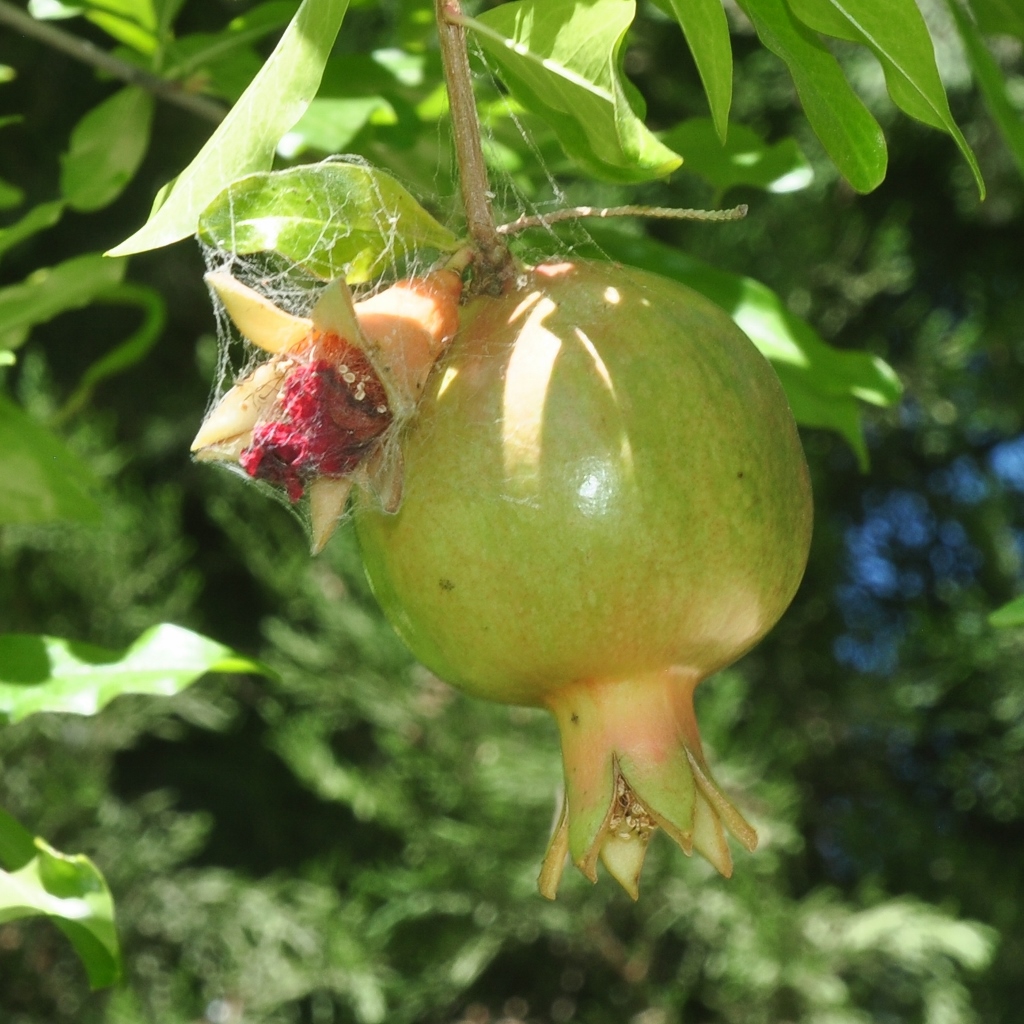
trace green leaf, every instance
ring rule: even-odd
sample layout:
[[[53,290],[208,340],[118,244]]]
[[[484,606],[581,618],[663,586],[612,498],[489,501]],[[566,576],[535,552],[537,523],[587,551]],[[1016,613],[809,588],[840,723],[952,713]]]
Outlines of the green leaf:
[[[680,158],[655,138],[629,101],[635,94],[619,75],[619,60],[624,37],[635,16],[635,0],[518,0],[500,5],[476,18],[461,19],[474,32],[485,51],[497,64],[502,78],[515,98],[527,109],[544,119],[552,127],[564,149],[589,174],[608,181],[637,182],[663,177],[679,166]]]
[[[176,178],[142,228],[111,251],[109,255],[126,255],[168,245],[194,233],[201,213],[227,185],[247,174],[271,168],[276,147],[283,135],[298,121],[316,94],[323,70],[348,5],[348,0],[305,0],[259,74],[187,168]]]
[[[953,138],[974,174],[981,197],[985,195],[985,186],[974,154],[952,116],[944,88],[938,72],[931,36],[915,0],[887,0],[883,6],[875,0],[787,0],[795,16],[814,30],[867,45],[882,64],[889,93],[894,103],[911,116],[931,126],[945,131]]]
[[[153,0],[153,5],[158,24],[162,33],[166,34],[170,28],[184,4],[187,0]]]
[[[988,618],[990,625],[997,628],[1006,628],[1024,625],[1024,596],[1020,596],[991,613]]]
[[[148,629],[123,653],[58,638],[20,634],[0,635],[0,713],[13,723],[40,712],[56,712],[93,715],[122,694],[170,696],[182,691],[207,673],[245,673],[273,675],[267,667],[211,639],[178,626],[166,623]]]
[[[786,63],[811,126],[840,171],[854,189],[864,193],[872,191],[884,179],[887,160],[885,140],[880,127],[848,83],[838,62],[811,31],[795,19],[783,0],[738,0],[753,23],[763,44]]]
[[[24,199],[24,191],[17,186],[0,178],[0,210],[4,210],[11,209],[20,205]]]
[[[1009,34],[1024,39],[1024,0],[970,0],[970,5],[976,16],[979,31],[986,34]]]
[[[98,488],[98,483],[83,463],[69,451],[57,436],[31,418],[15,404],[0,395],[0,524],[27,524],[68,520],[95,522],[100,519],[100,510],[92,495]]]
[[[272,0],[256,7],[231,21],[223,31],[216,33],[196,33],[185,36],[169,44],[165,51],[165,76],[173,78],[184,78],[202,68],[219,63],[239,49],[250,45],[289,22],[296,14],[298,3],[293,0]]]
[[[670,0],[671,7],[682,28],[704,86],[718,139],[725,145],[728,129],[728,119],[732,96],[732,54],[728,23],[721,0]]]
[[[52,201],[36,206],[15,223],[5,228],[0,228],[0,257],[11,248],[35,234],[52,226],[58,222],[63,212],[64,204],[60,201]]]
[[[154,105],[152,94],[139,87],[128,85],[92,109],[80,120],[71,133],[69,151],[62,156],[60,181],[61,191],[72,209],[82,212],[98,210],[116,199],[135,174],[147,151]]]
[[[86,0],[80,3],[69,3],[64,0],[29,0],[28,10],[31,15],[40,20],[51,20],[62,19],[83,15],[114,38],[141,53],[149,55],[155,52],[158,42],[156,34],[157,20],[151,0]]]
[[[22,283],[0,289],[0,349],[18,347],[25,339],[33,326],[46,322],[61,313],[88,305],[100,293],[121,281],[126,269],[126,261],[107,259],[96,252],[69,259],[51,268],[42,268],[34,272]]]
[[[974,77],[979,86],[986,104],[1012,155],[1020,173],[1024,177],[1024,119],[1008,98],[1005,80],[998,65],[975,26],[956,0],[947,0],[961,36]]]
[[[36,856],[35,840],[32,834],[0,807],[0,868],[10,871],[15,871],[23,867]]]
[[[714,268],[691,256],[648,238],[629,235],[597,224],[587,228],[604,251],[616,259],[683,282],[725,309],[771,362],[785,390],[797,422],[805,426],[834,430],[844,437],[856,453],[861,467],[867,469],[867,452],[861,429],[858,400],[882,407],[897,403],[903,391],[895,372],[879,357],[863,352],[837,350],[828,345],[809,324],[790,312],[776,292],[754,279]]]
[[[813,179],[813,170],[794,139],[788,138],[772,145],[767,144],[755,131],[744,125],[732,125],[727,143],[722,144],[712,122],[706,118],[695,118],[682,123],[663,135],[662,140],[685,159],[681,170],[699,175],[715,188],[720,195],[737,186],[751,186],[777,193],[796,191],[808,187]]]
[[[0,811],[0,923],[33,916],[48,916],[68,937],[84,966],[93,989],[115,984],[122,975],[122,959],[114,922],[113,900],[103,875],[85,855],[65,855],[29,833],[8,814]]]
[[[459,238],[435,220],[397,181],[382,172],[364,165],[339,162],[296,167],[285,171],[254,174],[233,184],[214,201],[200,219],[199,234],[204,243],[241,254],[272,250],[326,280],[345,274],[349,281],[356,284],[376,276],[393,257],[425,247],[452,252],[460,246]]]
[[[397,118],[391,104],[381,96],[349,98],[319,98],[314,100],[307,111],[295,126],[279,143],[278,153],[286,159],[291,159],[311,149],[328,154],[343,154],[352,140],[372,120],[376,123],[395,123]]]
[[[154,289],[141,285],[122,283],[107,290],[100,299],[103,303],[135,306],[143,312],[144,318],[137,330],[88,367],[77,386],[59,412],[57,419],[62,422],[74,414],[89,401],[97,385],[107,378],[121,373],[135,365],[145,357],[160,337],[166,322],[166,308],[162,295]]]

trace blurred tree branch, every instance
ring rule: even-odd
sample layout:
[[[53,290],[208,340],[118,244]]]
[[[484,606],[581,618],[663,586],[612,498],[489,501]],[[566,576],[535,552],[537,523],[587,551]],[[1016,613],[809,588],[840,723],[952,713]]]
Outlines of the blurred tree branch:
[[[51,47],[133,85],[140,86],[161,99],[174,104],[212,123],[219,124],[228,112],[221,104],[186,90],[179,83],[162,78],[119,58],[75,35],[36,20],[6,0],[0,0],[0,23],[8,26]]]

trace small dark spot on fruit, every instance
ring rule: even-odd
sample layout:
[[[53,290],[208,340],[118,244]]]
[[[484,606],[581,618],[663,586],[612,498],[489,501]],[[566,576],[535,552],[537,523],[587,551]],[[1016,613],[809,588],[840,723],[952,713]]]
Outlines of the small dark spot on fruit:
[[[574,712],[571,716],[571,722],[574,724],[578,724],[579,720],[578,714]]]
[[[439,585],[442,590],[448,592],[454,589],[455,585],[450,579],[444,578],[439,579]]]
[[[744,471],[739,471],[737,474],[737,478],[741,480],[744,476]]]

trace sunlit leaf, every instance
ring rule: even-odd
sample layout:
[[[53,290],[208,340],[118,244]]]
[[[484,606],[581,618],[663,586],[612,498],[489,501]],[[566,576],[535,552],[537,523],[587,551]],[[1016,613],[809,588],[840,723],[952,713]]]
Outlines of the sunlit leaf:
[[[65,0],[29,0],[28,10],[36,18],[42,20],[55,20],[83,15],[118,41],[144,54],[152,54],[157,48],[157,20],[152,0],[84,0],[80,3],[70,3]]]
[[[88,305],[100,293],[122,280],[126,269],[126,261],[105,258],[96,252],[69,259],[56,266],[37,270],[21,283],[0,289],[0,349],[15,348],[23,342],[34,325],[46,322],[61,313]]]
[[[813,30],[868,45],[882,65],[891,99],[905,112],[924,123],[945,131],[953,138],[974,174],[980,194],[984,197],[984,183],[974,154],[952,116],[944,88],[938,72],[931,36],[915,0],[887,0],[883,6],[875,0],[786,0],[797,18]]]
[[[719,141],[725,144],[728,128],[728,119],[732,96],[732,54],[728,23],[721,0],[669,0],[672,9],[682,28],[700,75],[712,114],[712,119]]]
[[[114,923],[113,899],[102,875],[93,863],[84,855],[66,855],[54,849],[41,839],[35,838],[4,811],[0,809],[0,923],[36,916],[48,916],[68,937],[85,968],[92,989],[116,984],[122,973],[121,953]]]
[[[663,177],[679,166],[680,158],[657,140],[642,122],[642,111],[635,110],[636,94],[619,75],[619,57],[624,37],[635,16],[634,0],[514,0],[465,21],[517,100],[527,109],[547,121],[568,153],[590,174],[610,181],[633,182]]]
[[[673,278],[695,289],[726,310],[772,364],[780,378],[798,424],[834,430],[844,437],[855,451],[862,468],[867,466],[867,452],[861,430],[858,400],[882,407],[898,402],[903,389],[894,371],[882,359],[867,352],[841,351],[826,344],[811,326],[788,310],[780,297],[765,285],[753,279],[714,268],[689,255],[645,237],[634,236],[601,226],[587,227],[607,254],[621,261]]]
[[[81,212],[98,210],[116,199],[133,177],[147,151],[154,104],[152,95],[141,87],[129,86],[114,94],[87,113],[72,130],[68,152],[63,155],[60,180],[61,191],[71,208]]]
[[[948,0],[948,5],[957,24],[973,74],[990,113],[1005,141],[1021,174],[1024,175],[1024,118],[1010,100],[1007,94],[1005,79],[996,61],[986,46],[978,30],[956,0]]]
[[[855,190],[868,193],[884,180],[887,160],[885,140],[880,127],[850,86],[837,60],[808,28],[795,19],[783,0],[738,0],[755,27],[763,44],[786,63],[811,126],[840,171]]]
[[[734,187],[746,185],[777,193],[796,191],[807,187],[813,181],[813,170],[795,140],[789,137],[769,146],[753,129],[743,125],[732,125],[726,145],[720,142],[714,126],[708,118],[695,118],[682,123],[663,135],[662,140],[684,158],[682,171],[698,174],[721,194]]]
[[[0,396],[0,524],[28,524],[67,520],[98,521],[101,513],[93,495],[98,489],[98,483],[82,461],[69,451],[56,435],[34,420],[7,398]]]
[[[78,4],[65,2],[65,0],[28,0],[28,11],[35,18],[41,20],[55,20],[66,19],[83,15],[85,8],[85,3]]]
[[[122,694],[175,695],[208,673],[239,673],[270,674],[266,666],[240,655],[220,643],[176,625],[164,623],[147,630],[126,651],[118,652],[58,638],[19,634],[0,634],[0,714],[13,723],[40,712],[59,712],[91,716]]]
[[[274,251],[326,280],[345,274],[354,284],[372,277],[392,258],[425,247],[448,251],[458,248],[460,239],[430,216],[402,186],[387,174],[364,165],[339,162],[297,167],[286,171],[250,175],[226,189],[203,214],[199,227],[200,238],[208,244],[240,253]]]
[[[37,205],[15,223],[5,228],[0,228],[0,256],[16,245],[37,233],[50,227],[58,222],[64,209],[64,204],[58,200]]]
[[[170,244],[194,233],[202,211],[232,182],[252,172],[270,169],[278,141],[296,124],[317,92],[322,72],[348,5],[348,0],[305,0],[259,74],[187,168],[176,178],[142,228],[111,251],[110,255],[126,255]]]

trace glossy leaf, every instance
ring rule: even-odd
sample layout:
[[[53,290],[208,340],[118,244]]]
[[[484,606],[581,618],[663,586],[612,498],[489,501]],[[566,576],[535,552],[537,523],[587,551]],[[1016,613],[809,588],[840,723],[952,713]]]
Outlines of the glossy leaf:
[[[681,25],[701,78],[711,111],[712,119],[719,140],[723,145],[727,140],[729,110],[731,105],[733,65],[729,26],[721,0],[669,0],[673,12]]]
[[[430,216],[400,184],[383,172],[362,165],[337,162],[298,167],[284,171],[252,175],[228,187],[203,214],[199,227],[200,238],[207,244],[241,253],[273,251],[327,280],[344,274],[355,284],[375,276],[391,258],[425,247],[453,252],[460,245],[460,239]]]
[[[0,524],[29,524],[68,520],[96,522],[101,516],[93,495],[99,484],[81,460],[71,453],[56,435],[33,419],[8,399],[0,395]]]
[[[794,14],[805,24],[816,31],[861,43],[869,47],[882,65],[891,99],[906,113],[928,125],[944,130],[953,138],[974,174],[980,194],[984,197],[984,183],[974,154],[952,116],[944,88],[938,73],[931,36],[915,0],[887,0],[883,6],[875,0],[787,0]]]
[[[970,5],[976,15],[978,28],[983,34],[1009,34],[1024,39],[1024,0],[970,0]]]
[[[619,59],[624,37],[635,16],[635,0],[514,0],[487,11],[478,18],[465,20],[515,98],[526,108],[550,124],[566,152],[594,177],[617,182],[638,182],[663,177],[679,166],[680,158],[656,139],[643,123],[642,112],[633,107],[638,95],[619,75]]]
[[[726,144],[722,144],[711,121],[705,118],[695,118],[682,123],[662,136],[662,140],[684,158],[683,171],[697,174],[714,187],[720,196],[735,186],[750,186],[777,193],[796,191],[808,187],[813,179],[813,170],[794,139],[787,138],[769,146],[752,128],[733,124]]]
[[[0,923],[36,916],[48,916],[68,937],[86,970],[91,987],[95,989],[115,984],[122,975],[122,959],[114,922],[113,900],[103,876],[89,858],[82,855],[66,855],[54,849],[42,839],[35,838],[8,814],[0,809]]]
[[[880,127],[849,84],[838,62],[813,33],[793,16],[783,0],[738,0],[752,21],[763,44],[786,63],[811,126],[842,174],[855,190],[866,193],[877,187],[884,178],[887,160],[885,140]]]
[[[0,714],[13,723],[40,712],[59,712],[91,716],[122,694],[175,695],[209,672],[269,674],[269,670],[260,663],[241,656],[220,643],[176,625],[164,623],[145,631],[126,651],[118,652],[58,638],[18,634],[0,635]]]
[[[882,407],[896,404],[903,389],[894,371],[882,359],[867,352],[841,351],[826,344],[811,326],[788,310],[780,297],[765,285],[753,279],[714,268],[693,257],[648,238],[627,235],[623,232],[587,226],[600,245],[613,258],[675,279],[695,289],[726,310],[772,364],[786,392],[796,420],[802,425],[834,430],[844,437],[854,450],[863,469],[867,467],[868,457],[860,423],[858,400]]]
[[[194,233],[201,213],[228,184],[249,173],[270,169],[277,144],[301,117],[316,94],[323,70],[348,5],[348,0],[305,0],[258,75],[191,163],[165,190],[146,224],[109,254],[126,255],[170,244]]]
[[[72,130],[68,152],[62,156],[60,183],[62,193],[72,209],[82,212],[98,210],[116,199],[134,176],[148,148],[154,104],[152,95],[141,87],[129,86],[114,94],[87,113]]]
[[[980,89],[987,107],[1006,143],[1022,176],[1024,176],[1024,117],[1011,102],[1007,94],[1004,77],[996,61],[988,49],[978,30],[956,0],[947,0],[961,36],[973,75]]]
[[[0,228],[0,258],[8,250],[37,233],[58,223],[65,205],[59,201],[52,201],[36,206],[15,223],[5,228]]]
[[[96,296],[122,280],[126,269],[126,261],[104,258],[96,252],[69,259],[55,267],[38,269],[22,283],[0,289],[0,349],[15,348],[24,342],[33,326],[46,322],[61,313],[82,307],[93,301]]]

